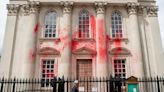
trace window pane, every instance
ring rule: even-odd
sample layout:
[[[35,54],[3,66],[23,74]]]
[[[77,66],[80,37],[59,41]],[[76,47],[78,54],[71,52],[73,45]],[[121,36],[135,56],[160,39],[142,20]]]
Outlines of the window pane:
[[[84,10],[80,12],[79,17],[79,38],[89,38],[89,12],[85,10]]]
[[[118,76],[122,78],[124,78],[126,77],[122,75],[125,75],[126,71],[125,66],[125,60],[121,59],[115,59],[114,62],[114,69],[115,77],[119,77]],[[117,74],[117,75],[116,76],[116,74]]]
[[[55,60],[51,59],[46,59],[42,61],[42,73],[41,77],[42,75],[42,80],[46,80],[47,82],[48,83],[43,82],[41,86],[43,87],[48,86],[50,86],[50,80],[52,80],[54,76],[54,75],[58,75],[53,72],[58,70],[56,70],[57,68],[54,68],[55,62]],[[56,63],[57,65],[57,62]],[[54,69],[55,69],[55,70],[54,70]]]
[[[112,37],[114,38],[118,37],[116,38],[122,38],[122,17],[119,12],[116,11],[112,13],[111,19],[112,21],[111,20],[112,26]]]
[[[50,35],[44,35],[44,37],[48,38],[57,36],[52,34],[57,34],[55,33],[57,32],[53,30],[57,30],[56,29],[56,13],[52,11],[48,13],[45,18],[45,30],[44,34],[50,33],[48,34]],[[54,31],[54,33],[52,32],[53,31]]]

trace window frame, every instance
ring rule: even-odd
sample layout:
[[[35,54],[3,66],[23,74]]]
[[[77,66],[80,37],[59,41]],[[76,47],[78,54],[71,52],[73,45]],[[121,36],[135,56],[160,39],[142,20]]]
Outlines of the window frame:
[[[57,28],[58,24],[58,13],[54,10],[49,10],[49,12],[48,10],[44,16],[44,22],[43,20],[44,24],[42,30],[42,38],[49,39],[56,39],[58,36],[58,31],[57,30],[58,26]],[[54,24],[56,27],[54,28],[55,30],[54,36],[55,35],[54,37],[52,31],[51,34],[52,36],[51,37],[49,36],[45,37],[46,33],[46,19],[47,15],[51,12],[55,13],[55,18],[53,19],[55,19]],[[51,20],[51,19],[50,18],[50,20]],[[52,26],[52,25],[51,24],[51,26]],[[49,31],[49,33],[50,33],[50,32]],[[48,35],[49,35],[49,34],[48,33]]]
[[[57,58],[51,58],[49,57],[49,58],[47,57],[47,58],[42,58],[40,59],[40,77],[42,82],[44,78],[44,81],[45,81],[44,83],[44,86],[41,85],[41,87],[47,87],[50,86],[50,84],[47,84],[45,83],[46,81],[49,80],[49,83],[50,83],[50,82],[54,78],[54,76],[58,76],[58,63],[59,63]],[[46,74],[45,74],[45,77],[43,78],[43,62],[44,62],[44,60],[51,60],[52,61],[52,60],[55,62],[53,63],[53,68],[50,67],[50,70],[49,71],[53,70],[53,77],[51,76],[51,78],[48,77],[46,77]],[[51,74],[46,72],[47,69],[45,69],[45,73],[47,73],[47,74]],[[47,67],[46,65],[48,64],[46,63],[45,67]],[[55,69],[55,65],[57,65]],[[51,63],[50,66],[52,65]],[[57,69],[57,70],[54,70]],[[57,72],[54,72],[57,71]],[[56,74],[55,73],[56,73]]]
[[[113,39],[123,39],[124,36],[124,29],[123,29],[123,16],[122,13],[120,11],[116,10],[111,13],[111,17],[110,17],[111,22],[110,23],[111,23],[111,30],[110,33],[111,33],[111,36]],[[114,16],[114,14],[117,14],[117,17],[118,19],[117,20],[115,20],[115,17],[116,15]],[[119,26],[121,28],[121,32],[119,31]],[[113,20],[113,16],[114,16],[114,20]],[[112,29],[115,28],[115,30]],[[115,21],[117,21],[116,23]],[[119,36],[117,36],[118,34]],[[119,17],[118,17],[119,16]],[[120,20],[119,19],[120,19]],[[114,23],[114,24],[113,23]]]
[[[115,65],[114,67],[115,63],[114,60],[124,60],[124,63],[125,67],[124,68],[125,72],[123,73],[125,73],[125,77],[120,76],[122,77],[119,78],[126,79],[127,78],[127,74],[128,70],[127,72],[127,66],[126,61],[127,63],[127,58],[123,57],[114,57],[113,59],[112,57],[113,66],[112,64],[113,70],[112,68],[113,72],[113,75],[116,79],[115,72]],[[125,83],[122,83],[123,88],[125,85]],[[122,75],[123,75],[122,71],[121,74]],[[124,69],[120,70],[123,71],[123,70]],[[120,67],[120,69],[121,69],[121,68]]]
[[[84,9],[80,10],[80,11],[78,15],[78,33],[77,38],[80,39],[90,39],[91,37],[90,24],[90,18],[89,11],[87,9]],[[80,20],[81,14],[83,15],[84,13],[85,12],[86,12],[88,16],[86,16],[85,17],[86,19],[88,17],[87,22],[88,20],[88,24],[82,24],[84,23],[80,24],[81,21],[85,21],[84,20]],[[88,32],[83,34],[85,36],[81,36],[80,38],[79,34],[80,36],[80,25],[81,25],[83,30],[82,30],[83,32],[85,28],[82,27],[85,26],[88,30]],[[82,19],[83,18],[84,18],[83,16]],[[86,27],[87,26],[89,27]],[[86,31],[86,30],[85,29],[85,31]]]
[[[115,73],[116,75],[116,72],[114,71],[117,70],[117,73],[117,74],[121,74],[120,78],[126,78],[127,71],[126,68],[126,61],[128,61],[124,58],[114,58],[113,61],[113,74],[116,78]],[[116,64],[119,64],[115,62],[116,60],[117,62],[120,61],[122,61],[120,63],[121,65],[121,67],[118,67],[115,69],[115,65]],[[124,63],[122,63],[123,59],[124,61]],[[118,71],[119,70],[121,69],[121,73],[120,71]],[[122,75],[125,74],[125,76]],[[122,66],[125,65],[124,67]],[[122,71],[125,70],[124,72]],[[118,65],[116,65],[116,66],[117,66]],[[120,66],[120,65],[119,65],[119,66]]]

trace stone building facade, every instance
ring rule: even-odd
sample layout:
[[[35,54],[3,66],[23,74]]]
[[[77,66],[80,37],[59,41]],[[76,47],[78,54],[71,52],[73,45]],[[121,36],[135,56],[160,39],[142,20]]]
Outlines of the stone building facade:
[[[49,79],[55,76],[76,77],[76,78],[83,77],[103,77],[112,75],[113,76],[118,76],[125,78],[132,76],[140,77],[145,76],[151,76],[164,75],[163,71],[164,69],[164,57],[162,53],[162,49],[158,18],[158,8],[154,0],[84,0],[14,0],[10,0],[10,4],[7,5],[8,13],[7,23],[4,43],[2,57],[0,64],[0,76],[8,77],[29,78],[38,77],[44,79]]]

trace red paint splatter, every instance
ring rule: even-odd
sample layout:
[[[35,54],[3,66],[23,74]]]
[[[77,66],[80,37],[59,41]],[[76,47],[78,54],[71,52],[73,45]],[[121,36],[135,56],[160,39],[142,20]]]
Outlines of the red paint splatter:
[[[30,61],[34,61],[36,56],[36,54],[33,50],[29,50],[29,57]]]
[[[106,36],[104,28],[104,20],[100,19],[99,21],[98,19],[98,26],[99,24],[98,29],[98,36],[97,40],[99,44],[98,47],[98,56],[100,56],[101,63],[102,62],[106,62],[107,54],[106,41]]]
[[[34,32],[37,33],[39,31],[40,27],[39,23],[37,23],[34,29]]]
[[[93,38],[97,37],[96,36],[96,29],[95,31],[96,27],[96,23],[95,18],[93,15],[90,15],[90,20],[91,32],[93,34]]]

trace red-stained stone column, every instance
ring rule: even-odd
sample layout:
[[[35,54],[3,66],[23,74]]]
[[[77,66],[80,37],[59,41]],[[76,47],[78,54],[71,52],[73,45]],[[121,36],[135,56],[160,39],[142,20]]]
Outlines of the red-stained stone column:
[[[64,39],[61,39],[62,45],[63,49],[62,47],[61,54],[61,62],[59,62],[59,76],[63,76],[64,74],[64,77],[70,77],[70,72],[71,68],[70,70],[71,58],[71,38],[72,40],[71,33],[71,13],[73,2],[69,2],[65,1],[66,2],[61,2],[61,3],[63,10],[63,18],[60,33],[60,38],[62,38]]]
[[[97,70],[97,77],[106,77],[107,75],[107,50],[106,41],[106,37],[105,22],[105,5],[108,3],[101,2],[97,2],[96,4],[95,2],[97,15],[96,22],[96,46],[97,54],[97,58],[96,62],[97,62],[96,64],[97,68],[96,66]]]
[[[35,32],[37,28],[36,27],[38,19],[39,6],[39,2],[30,2],[27,4],[23,4],[20,8],[20,10],[18,20],[18,25],[16,31],[15,46],[13,52],[13,61],[12,73],[11,77],[24,78],[33,78],[35,73],[35,61],[36,43],[36,34]]]

